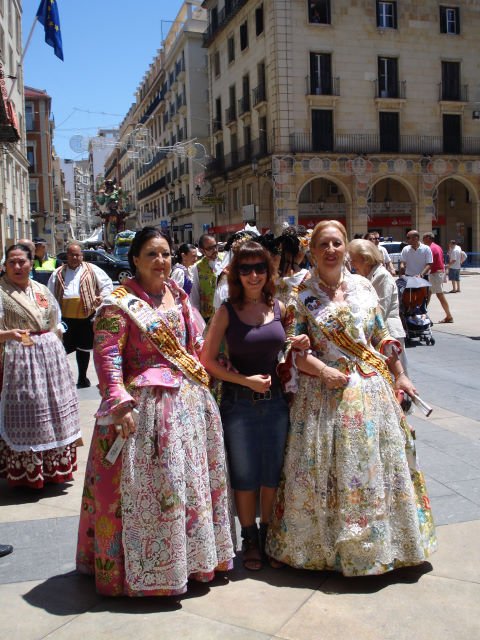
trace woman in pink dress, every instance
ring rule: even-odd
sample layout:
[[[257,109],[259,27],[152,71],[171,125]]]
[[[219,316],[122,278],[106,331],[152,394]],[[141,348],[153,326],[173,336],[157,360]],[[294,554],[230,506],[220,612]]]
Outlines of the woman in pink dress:
[[[97,592],[106,595],[176,595],[186,591],[188,579],[210,581],[216,570],[225,571],[232,567],[233,547],[231,539],[222,429],[218,409],[208,388],[208,376],[196,356],[202,340],[193,320],[187,295],[169,277],[171,266],[171,247],[169,238],[157,229],[147,227],[137,233],[129,251],[129,260],[134,276],[105,299],[96,316],[94,354],[102,400],[97,416],[86,473],[78,540],[77,567],[79,571],[95,575]],[[125,441],[122,452],[112,465],[105,456],[120,433]]]

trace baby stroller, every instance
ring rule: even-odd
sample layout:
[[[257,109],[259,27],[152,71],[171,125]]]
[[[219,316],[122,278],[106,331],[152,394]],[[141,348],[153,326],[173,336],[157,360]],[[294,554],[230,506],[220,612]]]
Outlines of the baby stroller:
[[[435,345],[435,340],[432,334],[431,328],[433,324],[430,319],[427,312],[428,290],[431,285],[428,281],[422,278],[414,276],[404,276],[397,279],[397,285],[399,296],[399,301],[400,315],[406,333],[406,337],[405,341],[407,345],[412,342],[413,339],[418,338],[420,342],[424,341],[426,345]]]

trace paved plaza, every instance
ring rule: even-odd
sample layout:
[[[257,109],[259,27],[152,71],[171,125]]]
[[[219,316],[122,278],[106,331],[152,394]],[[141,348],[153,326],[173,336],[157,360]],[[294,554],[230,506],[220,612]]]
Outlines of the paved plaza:
[[[447,296],[455,321],[452,325],[434,325],[435,347],[421,345],[408,350],[410,371],[422,396],[435,407],[428,419],[418,412],[410,419],[416,430],[419,460],[426,475],[439,541],[439,551],[423,567],[401,570],[381,577],[349,578],[323,572],[266,569],[258,573],[246,572],[237,558],[235,570],[208,585],[193,584],[186,595],[179,598],[110,599],[96,595],[92,579],[75,574],[74,563],[78,517],[85,465],[99,396],[95,387],[79,391],[84,448],[79,449],[79,469],[74,482],[60,487],[49,487],[42,493],[10,488],[0,480],[0,542],[14,544],[14,553],[0,560],[0,637],[15,640],[110,638],[172,639],[307,640],[321,639],[364,640],[399,640],[436,639],[473,640],[480,637],[480,388],[477,371],[480,352],[480,273],[469,272],[462,280],[462,293]],[[437,323],[444,315],[435,295],[429,308],[432,320]],[[90,366],[89,379],[96,381],[94,370]]]

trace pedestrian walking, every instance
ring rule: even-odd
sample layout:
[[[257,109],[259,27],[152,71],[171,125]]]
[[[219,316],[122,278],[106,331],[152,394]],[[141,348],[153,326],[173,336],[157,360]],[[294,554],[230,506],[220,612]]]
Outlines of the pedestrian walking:
[[[453,323],[453,318],[443,290],[443,285],[445,278],[445,268],[443,252],[442,248],[434,241],[434,233],[428,232],[423,235],[423,243],[431,249],[433,259],[428,277],[431,286],[430,293],[436,295],[445,313],[445,317],[438,323]]]
[[[62,319],[67,328],[63,338],[65,350],[68,354],[75,351],[78,370],[77,388],[88,388],[91,384],[87,376],[87,372],[90,359],[90,352],[93,346],[93,316],[103,298],[113,290],[113,283],[107,274],[96,265],[84,262],[82,250],[79,244],[72,242],[67,249],[67,263],[54,271],[48,282],[48,286],[60,305],[62,314]]]
[[[466,260],[467,257],[455,240],[449,240],[448,257],[448,278],[452,285],[452,289],[449,293],[455,293],[460,292],[460,272],[462,263]]]

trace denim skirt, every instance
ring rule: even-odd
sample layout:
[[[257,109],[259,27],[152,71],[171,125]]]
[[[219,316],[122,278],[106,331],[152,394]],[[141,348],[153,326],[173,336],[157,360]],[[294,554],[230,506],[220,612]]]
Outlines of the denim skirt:
[[[289,408],[281,389],[273,389],[262,398],[263,394],[256,394],[246,387],[224,382],[220,410],[224,432],[224,436],[230,470],[231,485],[234,490],[247,491],[257,490],[261,487],[277,488],[282,469],[289,424]]]

